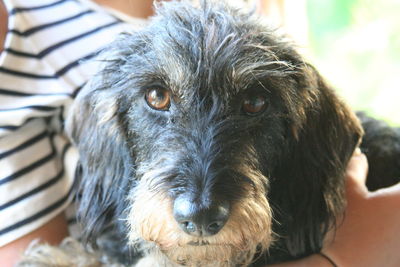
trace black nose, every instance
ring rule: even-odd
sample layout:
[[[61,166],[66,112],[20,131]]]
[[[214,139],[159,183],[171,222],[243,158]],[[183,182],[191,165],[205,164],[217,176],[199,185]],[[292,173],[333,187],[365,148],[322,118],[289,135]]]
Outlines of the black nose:
[[[173,212],[175,220],[176,220],[183,231],[190,235],[197,236],[209,236],[217,234],[223,227],[228,219],[230,210],[228,202],[217,202],[207,205],[201,204],[203,205],[196,204],[191,198],[184,196],[179,196],[174,202]]]

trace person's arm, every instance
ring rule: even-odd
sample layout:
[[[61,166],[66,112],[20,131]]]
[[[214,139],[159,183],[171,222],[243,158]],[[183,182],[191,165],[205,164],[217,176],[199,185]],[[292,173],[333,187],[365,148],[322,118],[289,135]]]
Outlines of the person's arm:
[[[12,242],[0,247],[0,251],[1,267],[9,267],[13,266],[18,260],[20,256],[27,247],[33,240],[38,239],[43,242],[56,245],[68,234],[66,220],[63,214],[60,214],[41,227],[26,235]],[[6,8],[4,5],[3,1],[0,0],[0,53],[3,51],[5,38],[7,32],[8,22],[8,16]]]
[[[365,185],[367,175],[368,167],[366,156],[358,151],[352,158],[349,163],[346,174],[346,194],[348,202],[344,218],[339,218],[338,223],[339,227],[336,231],[332,231],[325,241],[322,252],[330,258],[339,267],[361,267],[376,266],[395,267],[400,266],[400,214],[399,210],[400,204],[400,183],[394,186],[373,192],[369,192]],[[268,267],[300,267],[304,266],[311,267],[331,267],[335,266],[321,255],[315,254],[300,260],[279,264],[271,265]]]
[[[64,214],[61,214],[51,220],[46,224],[30,233],[0,248],[1,267],[10,267],[14,266],[19,259],[23,252],[33,240],[39,240],[40,242],[47,243],[53,245],[57,245],[68,235],[67,224]]]
[[[390,267],[400,266],[400,202],[400,183],[394,186],[373,192],[369,192],[365,184],[367,174],[368,166],[367,160],[364,154],[359,153],[353,156],[347,168],[347,181],[346,193],[348,204],[343,222],[339,227],[336,233],[332,232],[330,237],[326,239],[323,252],[333,259],[339,266],[383,266]]]
[[[129,16],[146,19],[150,16],[154,15],[153,2],[153,0],[113,0],[114,1],[106,0],[95,0],[93,1],[100,5],[109,7],[119,11]]]
[[[38,239],[42,242],[56,245],[68,234],[66,221],[63,215],[59,215],[46,223],[39,228],[20,237],[15,234],[14,238],[9,241],[9,237],[3,239],[0,248],[0,263],[1,267],[13,266],[18,260],[21,254],[25,249],[33,240]],[[146,17],[152,9],[152,0],[140,1],[123,1],[99,0],[99,4],[103,4],[122,11],[131,11],[136,13],[131,15],[136,15],[139,17]],[[7,32],[8,25],[8,17],[7,10],[2,0],[0,0],[0,53],[4,48],[4,43]],[[7,216],[4,210],[0,211],[0,225],[0,230],[10,226],[15,222],[16,224],[26,218],[17,214],[24,214],[23,208],[18,208],[15,212],[17,216],[9,217],[9,221],[6,220]],[[7,198],[8,203],[12,203],[16,198],[21,196],[22,193],[17,192],[15,195],[9,194],[2,201]],[[19,166],[19,159],[9,163],[9,166],[16,166],[16,171],[24,166]],[[52,204],[57,199],[48,199],[49,203],[43,202],[44,208],[48,204]],[[35,209],[39,209],[36,204],[28,203],[27,206],[32,205]],[[33,185],[24,184],[25,188],[30,189]],[[13,234],[10,230],[7,234],[11,237]],[[54,170],[50,170],[48,175],[51,176]],[[43,184],[49,181],[44,177]],[[0,143],[0,150],[4,152],[3,148]],[[49,164],[40,166],[44,169]],[[2,184],[3,191],[8,191]],[[20,217],[19,221],[13,217]],[[1,163],[6,164],[3,158]],[[29,181],[37,179],[36,176]],[[141,14],[137,12],[148,12]],[[10,150],[8,146],[5,151]],[[22,158],[27,157],[25,153]],[[14,131],[13,135],[18,136]],[[8,207],[9,210],[14,207]],[[42,151],[46,151],[45,147]],[[31,136],[26,138],[33,138]],[[29,90],[33,90],[31,87]],[[22,144],[24,141],[20,141]],[[46,142],[41,142],[46,144]],[[5,174],[9,175],[10,173]]]
[[[4,48],[4,44],[5,38],[7,32],[8,16],[6,8],[2,0],[0,0],[0,53],[2,52]]]
[[[331,263],[320,255],[316,254],[294,261],[277,264],[269,265],[264,267],[333,267]]]

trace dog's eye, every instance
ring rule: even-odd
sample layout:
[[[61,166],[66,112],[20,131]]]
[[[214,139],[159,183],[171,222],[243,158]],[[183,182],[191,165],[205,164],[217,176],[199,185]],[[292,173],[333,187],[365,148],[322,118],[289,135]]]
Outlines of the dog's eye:
[[[247,96],[246,96],[243,102],[243,106],[242,107],[244,112],[249,115],[254,115],[258,114],[262,112],[266,109],[267,105],[267,102],[265,97],[261,95],[249,95]]]
[[[166,111],[169,110],[170,104],[170,95],[169,91],[163,88],[159,88],[155,87],[157,88],[152,88],[148,89],[145,95],[145,98],[148,105],[152,108],[158,110]]]

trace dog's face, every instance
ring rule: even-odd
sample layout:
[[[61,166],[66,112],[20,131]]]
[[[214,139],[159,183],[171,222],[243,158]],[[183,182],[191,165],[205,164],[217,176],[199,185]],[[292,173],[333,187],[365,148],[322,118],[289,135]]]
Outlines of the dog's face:
[[[324,234],[342,207],[342,174],[348,159],[362,132],[353,116],[324,83],[316,71],[299,56],[289,43],[251,17],[220,5],[211,6],[204,4],[199,10],[186,3],[172,2],[159,9],[159,16],[143,31],[123,37],[113,45],[105,68],[78,97],[69,123],[71,135],[81,152],[83,195],[81,209],[82,215],[89,223],[87,231],[94,238],[108,227],[116,228],[125,233],[131,244],[150,242],[173,261],[182,264],[207,263],[249,263],[257,252],[265,250],[275,238],[280,248],[294,257],[318,248]]]

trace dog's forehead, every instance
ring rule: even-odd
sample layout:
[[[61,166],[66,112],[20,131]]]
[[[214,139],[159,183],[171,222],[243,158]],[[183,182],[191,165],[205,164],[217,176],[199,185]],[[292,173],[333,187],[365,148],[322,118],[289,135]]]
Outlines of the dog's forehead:
[[[151,25],[141,35],[145,40],[146,48],[143,53],[145,62],[148,66],[147,71],[154,74],[146,76],[157,77],[178,95],[184,96],[195,91],[215,92],[219,95],[229,96],[237,94],[266,79],[287,75],[296,68],[296,59],[291,56],[295,54],[287,44],[277,37],[273,31],[267,28],[249,14],[243,14],[221,4],[214,7],[202,8],[189,7],[185,4],[176,3],[170,7],[162,9]]]

